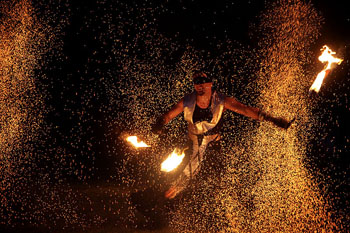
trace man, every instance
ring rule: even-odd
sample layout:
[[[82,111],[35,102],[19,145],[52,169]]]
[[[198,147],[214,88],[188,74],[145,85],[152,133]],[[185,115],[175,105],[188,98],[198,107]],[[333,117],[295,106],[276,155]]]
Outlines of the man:
[[[192,143],[189,162],[186,166],[180,177],[173,183],[171,188],[165,193],[165,197],[171,199],[173,198],[186,187],[190,179],[197,174],[200,169],[201,164],[203,160],[204,153],[209,143],[220,140],[220,136],[219,132],[223,122],[222,116],[224,111],[229,110],[260,121],[268,121],[284,129],[288,129],[291,124],[294,120],[288,121],[282,118],[276,118],[269,115],[259,109],[242,104],[232,97],[228,97],[214,90],[212,81],[203,71],[195,71],[192,77],[195,91],[183,98],[166,113],[158,119],[156,123],[152,127],[153,133],[160,133],[162,128],[180,113],[184,112],[184,118],[188,123],[188,136]]]

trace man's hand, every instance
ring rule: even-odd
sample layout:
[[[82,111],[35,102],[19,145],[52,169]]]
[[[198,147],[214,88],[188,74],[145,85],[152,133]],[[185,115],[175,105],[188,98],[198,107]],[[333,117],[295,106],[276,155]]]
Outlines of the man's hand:
[[[161,117],[159,118],[158,118],[156,122],[153,125],[152,123],[151,129],[152,133],[159,135],[162,133],[162,130],[164,126],[164,121],[162,117]]]
[[[295,117],[293,120],[289,121],[285,120],[287,119],[281,118],[273,118],[272,117],[271,122],[274,124],[279,127],[284,129],[288,129],[295,120]]]
[[[168,189],[165,193],[165,197],[168,199],[172,199],[176,196],[177,192],[176,187],[172,187]]]
[[[258,114],[258,119],[261,121],[267,121],[271,122],[277,126],[284,129],[288,129],[295,120],[296,118],[290,121],[287,121],[286,119],[279,117],[280,118],[273,117],[270,115],[260,110]]]

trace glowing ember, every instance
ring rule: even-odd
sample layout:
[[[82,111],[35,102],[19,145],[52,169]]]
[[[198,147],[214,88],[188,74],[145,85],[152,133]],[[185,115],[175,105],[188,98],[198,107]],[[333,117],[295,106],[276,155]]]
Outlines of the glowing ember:
[[[173,170],[180,165],[185,155],[183,150],[181,153],[178,149],[174,149],[174,150],[168,157],[161,165],[161,171],[169,172]]]
[[[343,60],[335,57],[332,55],[337,54],[327,47],[326,45],[320,50],[323,51],[321,55],[318,59],[323,63],[326,62],[328,62],[327,66],[317,75],[316,79],[312,85],[309,91],[314,91],[319,92],[321,86],[325,77],[328,75],[330,70],[333,63],[337,63],[339,65]]]
[[[131,143],[134,147],[138,148],[143,147],[151,147],[148,145],[144,142],[143,141],[139,142],[137,136],[128,136],[126,140]]]

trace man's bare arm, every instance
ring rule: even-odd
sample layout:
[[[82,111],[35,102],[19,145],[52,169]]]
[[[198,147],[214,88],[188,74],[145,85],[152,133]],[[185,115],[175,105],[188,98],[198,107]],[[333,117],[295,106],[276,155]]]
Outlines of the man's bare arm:
[[[247,106],[241,103],[235,99],[231,97],[225,97],[225,109],[228,109],[235,112],[243,115],[254,119],[257,120],[259,119],[259,115],[260,109],[248,106]]]
[[[173,106],[168,112],[163,115],[163,118],[164,124],[170,123],[169,122],[176,117],[181,113],[182,113],[184,109],[183,108],[183,99],[181,99],[178,103]]]
[[[274,117],[260,110],[260,109],[244,105],[233,98],[229,97],[225,97],[225,108],[254,119],[257,120],[264,121],[268,121],[279,127],[286,129],[288,129],[293,122],[294,122],[295,118],[291,121],[287,121],[286,119],[279,117]]]
[[[151,126],[152,128],[152,132],[156,134],[161,134],[164,126],[181,113],[183,112],[183,99],[181,99],[178,103],[173,106],[169,111],[157,119],[157,121]]]

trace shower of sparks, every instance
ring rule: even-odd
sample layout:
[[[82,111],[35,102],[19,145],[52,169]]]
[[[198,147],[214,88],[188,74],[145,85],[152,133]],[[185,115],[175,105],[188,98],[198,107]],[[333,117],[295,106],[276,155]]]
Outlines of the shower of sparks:
[[[305,117],[297,122],[297,126],[284,131],[267,124],[262,124],[257,130],[250,125],[243,126],[245,134],[237,135],[230,135],[232,131],[224,137],[233,140],[225,145],[225,154],[230,162],[227,168],[227,172],[219,179],[212,176],[203,180],[196,193],[182,202],[182,207],[175,211],[173,222],[179,231],[186,232],[313,232],[335,232],[337,227],[330,217],[330,206],[324,197],[310,171],[306,169],[304,163],[308,149],[309,125],[309,116],[311,112],[308,107],[308,100],[300,87],[308,87],[304,77],[307,72],[303,69],[304,64],[310,62],[311,53],[309,48],[318,37],[321,26],[320,17],[312,6],[301,1],[280,1],[269,6],[261,16],[261,23],[257,31],[260,37],[260,52],[256,51],[257,55],[264,59],[259,62],[261,66],[257,85],[260,89],[259,105],[266,111],[276,116],[291,118],[295,115],[301,115]],[[207,155],[219,158],[219,153]],[[238,124],[229,127],[243,127]]]
[[[183,150],[182,152],[180,151],[179,153],[179,149],[176,148],[167,158],[163,163],[162,161],[161,167],[161,171],[169,172],[172,171],[180,165],[185,155]]]
[[[140,141],[138,140],[137,136],[130,136],[126,138],[127,141],[136,148],[151,147],[145,143],[146,142]]]
[[[335,63],[339,65],[344,60],[342,59],[332,56],[336,54],[336,52],[334,52],[327,46],[325,44],[321,50],[322,51],[323,51],[321,55],[320,55],[318,59],[323,63],[327,62],[327,66],[318,74],[314,82],[310,88],[310,92],[311,91],[319,92],[320,89],[324,79],[329,73],[331,69],[333,64]]]
[[[23,218],[30,222],[34,220],[30,213],[23,212],[19,212],[16,207],[21,203],[21,208],[36,209],[35,202],[30,202],[31,195],[28,182],[34,178],[30,170],[35,168],[35,158],[32,154],[42,119],[41,109],[38,106],[42,104],[42,100],[36,89],[34,74],[34,69],[38,67],[38,62],[41,52],[37,50],[39,42],[44,42],[43,35],[39,33],[40,29],[40,24],[35,24],[35,19],[32,15],[32,8],[30,4],[25,1],[19,1],[19,3],[10,3],[3,0],[0,4],[0,13],[1,17],[0,30],[0,123],[0,200],[1,204],[0,213],[0,224],[12,224],[15,220],[10,216],[15,216],[20,219]],[[25,169],[26,165],[32,168]],[[43,192],[47,191],[43,188]]]
[[[316,120],[311,115],[312,106],[300,87],[309,88],[308,73],[303,68],[313,59],[309,49],[319,36],[322,21],[313,6],[300,0],[285,0],[269,5],[261,17],[260,27],[252,28],[251,35],[259,40],[257,49],[235,41],[228,35],[221,41],[212,36],[214,52],[196,48],[194,39],[182,40],[177,33],[170,37],[161,33],[157,27],[161,15],[173,14],[172,3],[157,4],[157,1],[113,1],[103,0],[80,3],[68,0],[55,1],[3,0],[0,4],[0,146],[0,225],[8,227],[37,227],[43,232],[63,232],[99,231],[105,226],[115,232],[144,232],[142,228],[160,220],[144,215],[131,203],[131,193],[153,186],[165,174],[159,168],[165,151],[186,140],[186,123],[181,115],[165,126],[170,129],[162,140],[150,132],[150,125],[163,113],[194,88],[190,78],[192,70],[204,68],[217,82],[218,91],[251,105],[256,104],[271,114],[289,119],[298,114],[304,117],[286,132],[264,123],[260,124],[226,111],[221,151],[215,151],[209,146],[198,179],[191,183],[196,189],[184,193],[180,200],[175,200],[175,209],[163,209],[167,224],[160,232],[331,232],[342,226],[342,220],[333,221],[327,197],[323,196],[314,177],[305,165],[309,139],[313,136],[310,127]],[[147,144],[156,145],[143,150],[133,150],[125,140],[124,132],[140,132]],[[232,9],[229,3],[227,9]]]
[[[264,68],[260,73],[259,87],[262,87],[259,101],[263,109],[274,115],[289,118],[298,114],[306,117],[298,122],[298,126],[285,131],[274,128],[269,125],[264,124],[255,132],[249,135],[247,139],[251,142],[251,146],[246,150],[250,175],[246,175],[247,183],[241,184],[241,180],[235,180],[234,185],[243,185],[246,197],[242,199],[240,204],[234,202],[229,212],[232,216],[232,224],[242,231],[249,229],[254,232],[289,232],[322,231],[329,232],[334,229],[334,225],[327,212],[327,202],[322,196],[313,178],[303,164],[308,146],[307,141],[307,118],[311,113],[307,106],[305,96],[300,87],[305,86],[306,82],[303,78],[305,72],[302,67],[310,55],[305,49],[311,46],[319,35],[320,25],[320,18],[312,6],[301,1],[282,1],[270,6],[262,16],[260,29],[263,34],[260,51],[265,59],[260,62]],[[239,199],[240,195],[237,191],[235,195]],[[236,198],[230,197],[231,202]],[[302,17],[308,15],[307,19]],[[248,221],[251,225],[247,226]],[[302,61],[299,57],[303,57]]]
[[[79,223],[84,228],[87,224],[82,222],[83,216],[78,214],[74,202],[85,199],[84,195],[72,192],[68,184],[63,190],[61,186],[63,170],[68,173],[68,168],[63,168],[67,158],[63,149],[57,148],[53,151],[43,151],[43,147],[51,148],[43,138],[47,137],[50,130],[44,121],[47,113],[46,104],[44,99],[46,92],[39,82],[45,79],[41,71],[47,62],[43,59],[51,49],[55,49],[55,29],[51,28],[45,20],[51,21],[44,17],[38,17],[37,12],[31,1],[24,0],[10,1],[5,0],[0,2],[0,88],[0,204],[0,226],[16,227],[25,225],[51,227],[58,225],[65,226]],[[56,168],[47,165],[55,160],[57,164]],[[54,212],[55,218],[50,217]],[[47,11],[48,16],[51,11]]]

